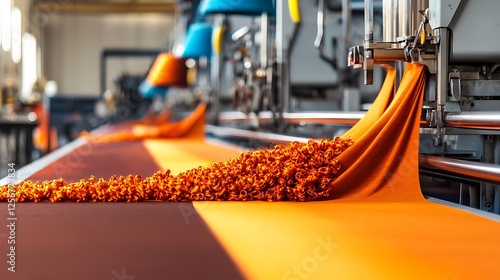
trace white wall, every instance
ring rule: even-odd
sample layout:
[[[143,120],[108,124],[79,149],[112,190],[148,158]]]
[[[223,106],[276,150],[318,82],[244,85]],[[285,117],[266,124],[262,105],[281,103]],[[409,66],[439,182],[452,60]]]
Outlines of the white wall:
[[[11,55],[11,51],[6,52],[2,50],[0,45],[0,86],[4,84],[7,79],[16,79],[17,85],[21,85],[20,69],[21,71],[21,63],[15,64],[12,60]],[[22,18],[22,26],[21,28],[22,32],[30,31],[28,26],[31,24],[29,16],[29,12],[30,8],[29,5],[29,1],[25,0],[12,0],[12,7],[16,7],[21,10]],[[0,0],[1,4],[4,0]],[[2,19],[0,14],[0,20]],[[1,29],[0,32],[1,35]]]
[[[100,56],[104,48],[147,49],[159,49],[174,24],[174,16],[165,14],[57,14],[50,17],[44,31],[44,73],[48,80],[55,80],[58,84],[58,91],[63,94],[78,95],[91,95],[96,96],[100,94]],[[114,58],[108,60],[107,83],[108,88],[113,87],[113,80],[122,72],[133,74],[144,74],[153,59],[142,59],[132,58],[123,60]]]

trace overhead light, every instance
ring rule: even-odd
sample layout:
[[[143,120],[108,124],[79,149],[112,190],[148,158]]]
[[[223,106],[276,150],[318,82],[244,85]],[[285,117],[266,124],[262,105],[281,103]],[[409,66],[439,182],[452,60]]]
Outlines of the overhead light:
[[[2,0],[1,3],[1,10],[2,32],[1,36],[2,40],[1,41],[2,49],[5,51],[9,51],[11,46],[11,21],[12,1],[10,0]]]
[[[188,68],[192,68],[196,66],[196,61],[194,59],[190,58],[188,59],[187,59],[185,63]]]
[[[22,52],[21,48],[22,48],[21,44],[22,40],[21,41],[22,31],[22,17],[20,9],[18,7],[14,7],[12,10],[12,16],[11,14],[12,19],[11,42],[11,54],[13,62],[17,64],[21,61]]]

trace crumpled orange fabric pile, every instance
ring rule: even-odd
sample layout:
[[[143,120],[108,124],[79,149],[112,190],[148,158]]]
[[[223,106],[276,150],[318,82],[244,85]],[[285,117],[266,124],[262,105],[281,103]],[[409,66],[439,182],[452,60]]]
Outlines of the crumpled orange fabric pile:
[[[411,186],[414,192],[419,194],[418,180],[418,143],[420,110],[425,83],[425,68],[420,65],[408,64],[397,92],[394,92],[395,76],[394,70],[390,70],[378,97],[366,116],[341,138],[280,145],[273,148],[242,153],[239,157],[205,167],[192,169],[174,176],[168,170],[143,179],[139,176],[113,177],[108,180],[92,178],[69,184],[62,179],[40,182],[25,181],[17,184],[16,201],[131,201],[154,200],[183,201],[214,200],[225,200],[306,201],[323,198],[338,198],[382,195],[397,199],[399,195],[413,195],[412,191],[397,191],[406,186]],[[193,123],[199,121],[205,110],[204,105],[200,105],[185,123],[174,124],[169,135],[181,135],[191,128]],[[105,141],[123,140],[129,136],[111,135]],[[0,201],[7,201],[7,188],[1,188],[0,193]],[[142,139],[135,134],[132,140]],[[149,131],[143,135],[151,136]],[[154,136],[161,132],[155,131]]]
[[[332,141],[327,140],[311,141],[305,144],[296,142],[286,145],[280,145],[273,148],[243,153],[239,157],[223,162],[215,163],[209,167],[200,167],[183,172],[175,176],[171,174],[170,170],[158,172],[151,176],[144,179],[133,175],[109,178],[109,180],[92,178],[78,182],[68,183],[62,179],[39,182],[24,181],[17,185],[16,197],[17,201],[32,201],[36,202],[47,200],[52,202],[65,201],[124,201],[128,202],[150,200],[185,201],[218,200],[238,201],[255,200],[278,201],[284,200],[295,201],[306,201],[328,196],[337,172],[340,166],[336,158],[353,143],[349,140],[336,139]],[[7,191],[0,193],[0,200],[6,199]]]

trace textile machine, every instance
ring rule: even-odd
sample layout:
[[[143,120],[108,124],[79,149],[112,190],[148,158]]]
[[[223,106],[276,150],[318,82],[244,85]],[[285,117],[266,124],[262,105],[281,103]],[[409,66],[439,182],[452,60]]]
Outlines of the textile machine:
[[[221,34],[216,30],[223,30],[222,36],[213,44],[221,47],[215,50],[212,60],[213,86],[214,87],[212,124],[236,124],[240,127],[269,130],[273,132],[292,133],[310,137],[324,134],[316,129],[315,125],[353,125],[362,115],[361,110],[364,104],[372,102],[378,90],[376,87],[364,87],[359,73],[347,67],[345,59],[351,39],[351,25],[354,38],[363,36],[361,30],[356,23],[362,23],[363,7],[359,1],[329,1],[287,1],[279,0],[271,7],[256,4],[240,5],[236,8],[228,7],[215,1],[202,1],[197,14],[206,17],[213,16],[215,34]],[[381,34],[381,2],[378,0],[376,31]],[[375,85],[381,85],[383,78],[382,71],[377,69],[375,75]],[[330,131],[336,129],[329,127]]]
[[[244,19],[249,13],[242,11],[209,11],[219,15],[215,17],[227,33],[221,52],[212,60],[217,68],[214,82],[216,111],[213,123],[232,127],[226,129],[209,126],[209,132],[267,141],[286,142],[282,134],[307,137],[340,135],[344,126],[352,125],[363,116],[364,105],[372,102],[383,80],[381,65],[396,68],[399,81],[407,62],[424,64],[428,70],[427,87],[422,110],[421,128],[420,163],[423,193],[500,214],[500,190],[498,186],[500,175],[500,90],[500,51],[496,46],[499,20],[494,13],[500,8],[500,3],[492,0],[483,2],[441,0],[405,1],[392,0],[376,1],[291,1],[277,0],[275,15],[261,17],[261,11],[251,13],[253,20]],[[441,183],[452,185],[453,195],[444,195],[430,188],[437,181]],[[233,131],[234,127],[259,129],[257,136],[248,131]],[[236,110],[221,100],[233,98]],[[361,43],[352,48],[350,43]]]
[[[500,110],[499,71],[500,51],[495,46],[500,21],[493,11],[500,9],[500,3],[496,1],[451,1],[432,0],[428,1],[383,1],[383,42],[376,42],[373,38],[373,1],[365,1],[365,36],[362,46],[351,47],[349,51],[349,66],[363,68],[364,84],[372,84],[374,65],[389,64],[396,68],[400,74],[405,62],[413,62],[426,65],[428,70],[428,84],[422,110],[420,161],[422,174],[458,179],[460,182],[460,203],[463,199],[462,194],[463,182],[479,180],[498,183],[500,176],[499,170],[500,156],[499,140]],[[499,213],[499,186],[484,182],[469,184],[476,187],[469,189],[471,206],[487,211]],[[494,40],[491,44],[481,43]]]

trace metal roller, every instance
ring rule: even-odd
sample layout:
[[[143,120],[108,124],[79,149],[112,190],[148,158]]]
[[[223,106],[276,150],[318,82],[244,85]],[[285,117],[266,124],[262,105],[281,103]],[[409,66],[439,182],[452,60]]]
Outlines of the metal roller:
[[[481,129],[492,130],[500,130],[500,112],[489,112],[479,111],[477,112],[449,112],[445,113],[444,120],[447,127],[455,127]],[[328,124],[349,125],[353,125],[363,117],[365,112],[360,111],[358,112],[309,112],[283,113],[283,118],[286,123],[305,123]],[[252,118],[249,115],[242,112],[234,111],[220,113],[220,122],[224,123],[248,121]],[[258,116],[260,122],[267,122],[272,120],[272,113],[268,111],[266,112],[260,112]]]
[[[296,141],[296,142],[307,143],[308,138],[289,136],[270,133],[251,131],[242,129],[234,128],[223,127],[210,125],[206,125],[205,130],[207,133],[215,135],[219,137],[233,137],[243,139],[251,139],[271,143],[284,144]]]
[[[283,118],[286,123],[305,123],[326,124],[349,125],[353,125],[363,117],[366,112],[307,112],[287,113],[283,113]],[[234,111],[229,112],[222,112],[219,119],[221,123],[238,122],[248,121],[252,119],[249,115],[242,112]],[[272,113],[268,111],[269,112],[260,112],[258,116],[260,122],[267,122],[272,120]]]
[[[491,164],[454,159],[442,157],[431,156],[423,155],[419,155],[419,162],[420,168],[424,168],[435,169],[442,171],[449,172],[455,174],[459,174],[468,178],[476,179],[482,181],[487,181],[493,183],[500,183],[500,166]]]
[[[447,126],[466,128],[483,129],[500,130],[500,112],[494,112],[479,111],[475,112],[449,112],[445,113],[444,120]]]

